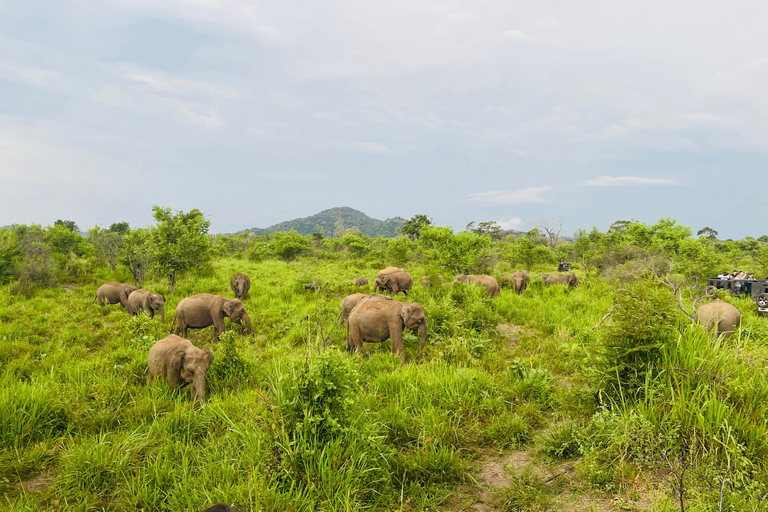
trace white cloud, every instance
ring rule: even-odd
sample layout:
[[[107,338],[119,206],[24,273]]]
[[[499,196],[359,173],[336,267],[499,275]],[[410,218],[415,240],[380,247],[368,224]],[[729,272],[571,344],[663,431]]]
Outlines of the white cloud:
[[[129,64],[122,64],[115,67],[122,76],[135,84],[139,84],[147,87],[156,93],[171,94],[182,96],[204,96],[227,99],[240,99],[240,94],[234,87],[213,82],[181,78],[152,69],[142,68]]]
[[[496,223],[504,230],[520,230],[524,225],[524,221],[520,218],[515,217],[505,220],[500,220]]]
[[[624,186],[647,185],[674,185],[678,184],[678,180],[670,178],[649,178],[630,176],[612,177],[614,176],[600,176],[598,178],[586,181],[584,184],[588,186],[598,186],[603,187]]]
[[[62,79],[59,73],[40,68],[23,65],[9,61],[0,61],[0,78],[11,81],[21,83],[35,87],[49,87],[54,85]]]
[[[543,194],[553,189],[548,186],[546,187],[535,187],[523,189],[515,191],[494,191],[470,194],[466,196],[466,200],[480,202],[483,206],[502,205],[531,204],[548,202]]]
[[[342,146],[348,150],[366,153],[370,153],[378,155],[383,155],[390,154],[391,152],[390,148],[384,144],[377,142],[363,142],[357,143],[346,144]]]

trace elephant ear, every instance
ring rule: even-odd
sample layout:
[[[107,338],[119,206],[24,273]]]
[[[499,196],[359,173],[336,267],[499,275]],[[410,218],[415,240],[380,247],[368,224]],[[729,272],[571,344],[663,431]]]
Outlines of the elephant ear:
[[[227,317],[230,317],[234,311],[236,305],[235,301],[226,301],[223,306],[222,309],[224,313]]]
[[[387,284],[390,278],[391,277],[387,274],[383,274],[385,275],[380,276],[380,279],[381,283],[386,284]]]
[[[182,370],[186,354],[185,349],[179,348],[172,353],[169,364],[169,373],[171,384],[178,385]]]
[[[214,356],[213,353],[210,348],[206,348],[205,351],[208,363],[210,365],[213,360]]]

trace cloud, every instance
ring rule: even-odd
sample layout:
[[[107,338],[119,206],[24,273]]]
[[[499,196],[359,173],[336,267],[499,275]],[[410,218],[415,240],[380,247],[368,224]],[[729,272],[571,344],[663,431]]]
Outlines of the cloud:
[[[3,79],[36,87],[49,87],[61,81],[61,76],[59,73],[35,67],[21,65],[17,63],[9,61],[0,61],[0,79]]]
[[[521,218],[517,217],[513,217],[506,220],[500,220],[496,223],[504,230],[520,230],[524,226],[524,222]]]
[[[117,65],[118,73],[131,82],[144,86],[156,93],[169,94],[180,96],[203,96],[226,99],[237,99],[241,97],[238,90],[230,86],[206,81],[185,79],[155,70],[140,67],[129,64]]]
[[[624,186],[653,185],[674,185],[678,184],[678,180],[670,178],[649,178],[629,176],[616,177],[610,176],[600,176],[598,178],[586,181],[584,184],[588,186],[598,186],[603,187]]]
[[[465,196],[467,201],[476,201],[485,206],[502,205],[530,204],[547,202],[543,195],[553,188],[548,186],[546,187],[535,187],[523,189],[515,191],[494,191],[470,194]]]

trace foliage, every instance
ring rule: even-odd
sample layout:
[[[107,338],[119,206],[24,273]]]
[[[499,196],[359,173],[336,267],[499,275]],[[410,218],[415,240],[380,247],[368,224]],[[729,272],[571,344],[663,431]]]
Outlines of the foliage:
[[[88,240],[92,245],[96,247],[97,254],[107,263],[112,271],[114,271],[118,262],[123,243],[124,233],[121,228],[114,230],[106,230],[96,226],[89,230],[89,236]]]
[[[473,273],[483,273],[488,264],[487,258],[491,244],[490,237],[467,232],[453,233],[452,227],[444,227],[424,226],[421,231],[420,245],[426,257],[438,265],[450,269],[456,273],[468,274]]]
[[[156,225],[150,232],[150,252],[161,274],[168,276],[171,290],[175,287],[177,273],[191,269],[204,267],[209,264],[211,244],[207,234],[211,222],[196,208],[186,213],[181,211],[173,212],[170,207],[160,207],[156,205],[153,208],[153,215]]]
[[[4,284],[14,278],[16,265],[18,264],[21,254],[17,241],[16,232],[12,229],[0,230],[0,284]]]
[[[142,285],[148,272],[153,268],[155,261],[152,251],[150,233],[149,229],[132,229],[124,237],[118,261],[127,267],[130,271],[135,281],[138,285]]]
[[[673,340],[676,315],[674,299],[668,290],[647,280],[631,283],[615,292],[610,323],[603,333],[601,340],[604,360],[600,378],[600,386],[611,398],[629,397],[644,389],[646,376],[658,359],[661,349]]]
[[[287,263],[289,263],[298,256],[309,251],[310,247],[309,242],[302,236],[293,230],[287,233],[280,232],[272,235],[269,244],[271,251],[282,259]]]
[[[399,234],[407,237],[413,240],[419,239],[421,235],[421,231],[424,226],[429,226],[433,224],[431,219],[430,219],[425,215],[421,214],[417,214],[403,224],[401,228],[398,230]]]

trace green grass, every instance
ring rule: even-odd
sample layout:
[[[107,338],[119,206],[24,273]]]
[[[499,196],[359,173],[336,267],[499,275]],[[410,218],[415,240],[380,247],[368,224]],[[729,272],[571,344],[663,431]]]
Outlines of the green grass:
[[[385,261],[303,258],[293,263],[222,258],[215,261],[213,274],[180,276],[175,292],[146,283],[166,296],[167,325],[143,315],[131,319],[119,305],[99,309],[93,299],[97,283],[76,288],[74,294],[51,288],[27,298],[0,291],[0,510],[200,510],[219,500],[253,511],[312,510],[439,510],[459,486],[474,486],[476,460],[484,450],[531,450],[548,460],[575,460],[586,485],[600,489],[621,488],[631,469],[658,467],[660,449],[674,458],[684,454],[701,470],[691,482],[701,503],[712,503],[703,468],[729,468],[735,492],[747,497],[760,491],[753,482],[766,482],[768,382],[763,371],[768,361],[767,327],[745,301],[736,304],[746,313],[741,330],[727,341],[714,341],[699,328],[681,325],[677,342],[664,348],[641,401],[600,403],[594,370],[599,367],[601,329],[593,329],[612,304],[612,284],[599,279],[584,279],[578,289],[544,288],[537,280],[519,297],[507,288],[493,301],[476,286],[421,288],[421,276],[436,272],[415,262],[406,265],[417,283],[406,301],[419,301],[427,312],[429,335],[423,362],[417,364],[418,337],[405,334],[406,361],[390,354],[389,342],[365,345],[362,355],[345,354],[345,330],[336,324],[340,299],[359,290],[350,283],[361,274],[372,278]],[[191,341],[216,353],[207,380],[208,403],[192,403],[187,389],[171,390],[160,381],[146,385],[146,358],[150,345],[167,335],[177,302],[190,294],[205,292],[230,296],[229,277],[239,271],[251,276],[252,286],[245,304],[256,332],[249,336],[227,321],[228,333],[212,342],[210,329],[190,330]],[[557,494],[526,474],[517,476],[496,497],[504,510],[546,510]],[[43,492],[25,493],[16,485],[40,474],[52,480]],[[498,325],[520,326],[513,340]],[[119,280],[127,277],[101,272],[99,280]]]

